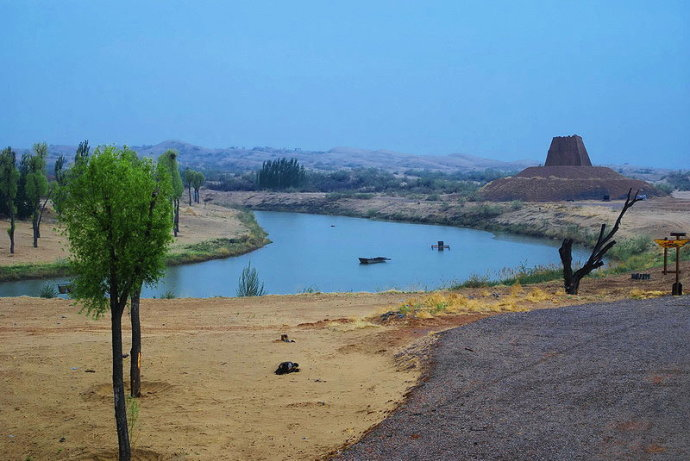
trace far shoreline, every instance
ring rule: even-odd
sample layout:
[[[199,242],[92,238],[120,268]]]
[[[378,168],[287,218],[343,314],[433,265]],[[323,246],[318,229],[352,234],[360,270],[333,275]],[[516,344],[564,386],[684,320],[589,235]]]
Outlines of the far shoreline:
[[[173,266],[189,264],[243,255],[262,247],[272,242],[267,237],[267,233],[258,225],[252,212],[245,209],[229,208],[237,216],[223,219],[236,219],[235,226],[245,231],[241,233],[234,232],[232,236],[217,236],[209,235],[210,238],[180,245],[173,241],[173,249],[167,254],[166,266]],[[7,265],[0,265],[0,282],[46,279],[70,275],[69,263],[65,257],[50,261],[40,261]],[[38,251],[42,249],[40,240]]]

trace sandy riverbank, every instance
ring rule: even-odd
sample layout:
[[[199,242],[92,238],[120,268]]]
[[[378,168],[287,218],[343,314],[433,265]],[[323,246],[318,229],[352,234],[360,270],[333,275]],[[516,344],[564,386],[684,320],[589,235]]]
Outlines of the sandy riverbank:
[[[143,300],[142,311],[144,344],[143,375],[143,396],[132,439],[141,459],[213,460],[218,459],[317,459],[356,440],[397,406],[422,375],[420,360],[435,337],[432,333],[499,313],[654,294],[670,288],[670,277],[653,270],[651,281],[631,281],[629,276],[585,280],[579,296],[564,296],[558,282],[523,288],[504,287],[471,289],[450,293],[309,294],[238,299],[234,298]],[[0,451],[9,459],[69,459],[92,460],[114,459],[116,443],[111,395],[109,319],[91,320],[77,313],[78,307],[63,299],[0,298],[0,440]],[[384,322],[380,314],[405,307],[420,308],[416,315]],[[299,362],[302,372],[283,376],[272,373],[281,361]],[[292,344],[278,341],[282,333],[295,340]]]
[[[319,193],[233,192],[207,191],[208,197],[213,197],[214,203],[246,207],[263,210],[274,210],[343,215],[402,221],[432,223],[474,227],[492,230],[506,230],[512,232],[560,239],[563,235],[586,232],[596,234],[602,222],[613,225],[622,205],[622,201],[593,201],[544,203],[536,202],[466,202],[453,195],[438,195],[437,200],[376,194],[362,195],[343,195]],[[637,203],[625,216],[619,235],[623,238],[632,238],[640,235],[655,238],[662,238],[671,232],[690,231],[690,196],[681,193],[674,197],[655,198]]]
[[[54,215],[49,209],[44,217],[38,248],[33,248],[33,241],[31,223],[22,221],[17,223],[15,233],[15,254],[9,254],[9,239],[6,233],[10,223],[6,220],[0,220],[0,254],[0,267],[13,265],[55,263],[68,257],[68,243],[59,226],[56,222]],[[238,218],[240,211],[222,206],[208,204],[204,205],[186,206],[181,207],[180,231],[169,249],[172,254],[180,253],[190,246],[201,242],[219,239],[238,239],[245,235],[249,234],[249,228]]]

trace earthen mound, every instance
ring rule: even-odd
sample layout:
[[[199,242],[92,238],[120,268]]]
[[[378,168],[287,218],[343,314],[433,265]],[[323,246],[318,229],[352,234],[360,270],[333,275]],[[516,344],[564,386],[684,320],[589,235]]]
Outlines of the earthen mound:
[[[546,166],[527,168],[515,176],[496,180],[483,187],[480,192],[484,199],[494,201],[510,201],[514,200],[533,201],[592,200],[601,200],[607,197],[613,200],[624,198],[630,189],[649,196],[663,195],[651,185],[643,181],[625,177],[606,167],[584,166]]]

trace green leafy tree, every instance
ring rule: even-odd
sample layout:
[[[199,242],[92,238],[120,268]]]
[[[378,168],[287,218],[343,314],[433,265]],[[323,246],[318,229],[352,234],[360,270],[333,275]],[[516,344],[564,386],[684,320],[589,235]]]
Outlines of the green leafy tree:
[[[200,203],[200,196],[199,192],[205,181],[205,177],[203,173],[196,171],[195,170],[191,181],[191,185],[194,189],[194,200],[196,203]]]
[[[52,191],[52,199],[55,210],[59,213],[62,205],[62,195],[61,190],[66,185],[68,172],[66,165],[66,159],[64,155],[60,155],[57,159],[54,166],[55,185]]]
[[[10,253],[13,254],[15,244],[14,240],[16,207],[15,203],[18,189],[19,173],[16,164],[16,154],[9,146],[0,152],[0,199],[7,210],[10,220],[10,225],[7,231],[10,241]]]
[[[299,165],[297,159],[292,159],[282,158],[274,161],[272,160],[265,161],[257,174],[257,183],[260,188],[273,189],[286,189],[292,187],[299,187],[305,181],[305,172],[303,167]]]
[[[161,154],[158,160],[158,167],[162,173],[166,173],[169,175],[172,193],[171,198],[173,206],[173,229],[174,235],[176,238],[179,231],[179,213],[180,199],[184,191],[184,184],[179,169],[177,159],[178,153],[174,150],[170,149]]]
[[[48,149],[46,143],[38,143],[33,145],[33,149],[34,153],[28,157],[26,174],[24,183],[25,197],[31,212],[33,235],[33,244],[34,248],[38,247],[38,240],[40,237],[40,224],[47,199],[41,207],[41,198],[45,197],[49,191],[49,184],[45,172],[45,168]]]
[[[77,148],[75,155],[75,159],[74,163],[76,165],[87,159],[89,155],[90,149],[89,145],[88,140],[83,140],[85,141],[80,142]]]
[[[183,177],[184,187],[188,188],[189,198],[189,206],[192,206],[192,187],[193,189],[192,183],[196,172],[195,171],[188,168],[187,168],[184,173]]]
[[[65,185],[67,171],[65,163],[66,163],[66,159],[64,155],[60,155],[57,159],[54,166],[54,174],[56,182],[61,186]]]
[[[71,251],[70,263],[74,277],[72,294],[83,306],[83,310],[97,318],[109,310],[111,318],[113,395],[120,460],[129,460],[131,456],[127,420],[123,378],[122,337],[122,316],[129,297],[143,283],[153,283],[162,275],[166,248],[170,241],[171,214],[167,176],[162,181],[150,159],[136,159],[136,154],[126,148],[105,147],[97,149],[93,155],[76,164],[64,188],[64,203],[59,216],[68,237]]]

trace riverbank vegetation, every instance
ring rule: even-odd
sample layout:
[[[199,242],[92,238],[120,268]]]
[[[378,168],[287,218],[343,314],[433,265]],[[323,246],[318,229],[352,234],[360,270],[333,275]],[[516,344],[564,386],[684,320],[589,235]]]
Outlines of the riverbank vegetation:
[[[200,242],[184,246],[168,254],[166,261],[167,265],[172,266],[242,255],[264,246],[270,242],[265,231],[260,227],[251,211],[242,209],[237,217],[247,230],[247,233],[237,238],[223,238],[207,240]]]
[[[345,194],[382,193],[401,195],[420,194],[460,194],[468,200],[475,200],[477,190],[483,185],[493,180],[513,173],[514,172],[489,169],[474,171],[448,173],[428,170],[408,170],[398,173],[394,173],[374,168],[364,168],[342,169],[334,171],[305,170],[295,159],[281,159],[274,161],[266,161],[258,172],[223,173],[219,172],[208,173],[207,187],[214,190],[225,191],[247,191],[270,190],[298,192],[319,192]]]
[[[256,221],[252,212],[246,209],[239,209],[237,217],[246,231],[242,234],[235,238],[215,238],[174,248],[166,255],[166,265],[171,266],[205,261],[209,260],[241,255],[252,251],[270,243],[266,233]],[[70,275],[69,263],[65,258],[51,262],[41,262],[21,264],[5,265],[0,266],[0,282],[7,281],[61,277]]]

